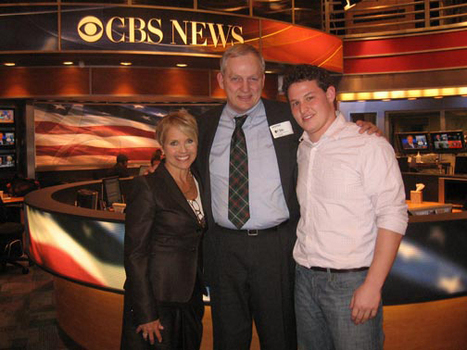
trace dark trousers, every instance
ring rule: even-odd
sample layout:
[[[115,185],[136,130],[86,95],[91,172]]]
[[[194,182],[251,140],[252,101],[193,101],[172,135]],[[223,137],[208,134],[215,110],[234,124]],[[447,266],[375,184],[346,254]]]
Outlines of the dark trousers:
[[[219,350],[246,350],[250,349],[252,334],[252,321],[254,321],[257,329],[262,350],[291,350],[296,349],[296,338],[293,299],[293,261],[291,248],[286,249],[277,229],[273,229],[259,232],[258,236],[249,236],[243,231],[237,231],[216,227],[218,238],[216,275],[211,286],[211,300],[214,336],[214,349]]]
[[[136,333],[136,329],[138,325],[134,323],[131,307],[125,294],[121,347],[122,350],[144,350],[148,349],[165,350],[199,350],[201,344],[202,334],[202,320],[204,313],[204,304],[202,298],[202,291],[197,282],[194,293],[189,302],[185,303],[158,303],[158,310],[161,324],[164,328],[161,332],[162,338],[162,342],[158,343],[157,338],[155,344],[151,346],[149,342],[144,340],[141,333]]]

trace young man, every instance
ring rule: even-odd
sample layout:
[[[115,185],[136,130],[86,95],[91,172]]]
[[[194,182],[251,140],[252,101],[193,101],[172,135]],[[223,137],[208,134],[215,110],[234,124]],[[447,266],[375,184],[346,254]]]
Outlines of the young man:
[[[295,281],[295,305],[299,349],[308,350],[344,349],[365,350],[383,349],[381,289],[393,263],[408,221],[403,183],[393,149],[386,140],[373,135],[361,134],[355,124],[346,122],[341,114],[335,110],[336,91],[326,70],[315,66],[299,65],[284,79],[284,87],[294,118],[304,131],[298,150],[298,176],[297,191],[301,215],[297,230],[297,240],[293,253],[297,266]]]
[[[296,234],[299,211],[296,195],[296,151],[301,130],[295,122],[286,104],[261,98],[264,82],[265,63],[258,51],[250,45],[234,45],[226,51],[221,60],[221,71],[217,77],[219,85],[227,94],[227,103],[209,111],[198,119],[199,133],[199,146],[197,166],[204,181],[205,212],[208,220],[208,228],[204,241],[204,270],[207,282],[210,287],[214,340],[214,350],[246,350],[250,348],[253,319],[259,335],[262,350],[296,350],[296,339],[293,294],[295,264],[292,255]],[[247,160],[246,186],[249,190],[238,195],[239,183],[230,186],[232,165],[237,166]],[[248,219],[240,220],[232,219],[231,202],[241,202],[247,213]],[[236,142],[240,128],[246,148],[241,156],[232,155],[231,150]],[[236,192],[234,201],[230,200],[232,190]],[[236,162],[230,161],[237,156]]]
[[[116,163],[113,167],[108,170],[106,176],[110,177],[111,176],[117,176],[121,178],[130,176],[128,169],[128,161],[129,159],[127,155],[121,153],[117,155],[116,159]]]

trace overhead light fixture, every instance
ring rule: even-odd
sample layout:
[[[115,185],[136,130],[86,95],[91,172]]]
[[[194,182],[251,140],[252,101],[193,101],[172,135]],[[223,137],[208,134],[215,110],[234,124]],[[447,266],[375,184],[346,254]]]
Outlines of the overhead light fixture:
[[[268,74],[272,74],[275,72],[271,70],[266,70],[265,73]]]
[[[65,61],[64,60],[63,65],[72,65],[75,64],[71,61]]]
[[[357,3],[361,1],[362,0],[342,0],[342,2],[344,6],[344,10],[346,11],[354,7]]]
[[[131,66],[132,64],[132,62],[120,62],[120,65],[125,66]]]
[[[13,62],[8,62],[4,63],[4,66],[11,67],[17,65]]]
[[[183,68],[188,66],[188,64],[183,63],[179,63],[175,65],[178,67]]]
[[[455,96],[467,96],[467,86],[461,86],[459,87],[447,87],[441,88],[419,89],[403,90],[381,91],[342,92],[338,94],[338,100],[342,102],[351,101],[363,101],[361,100],[372,101],[388,99],[394,100],[407,99],[412,100],[422,98],[439,98]]]

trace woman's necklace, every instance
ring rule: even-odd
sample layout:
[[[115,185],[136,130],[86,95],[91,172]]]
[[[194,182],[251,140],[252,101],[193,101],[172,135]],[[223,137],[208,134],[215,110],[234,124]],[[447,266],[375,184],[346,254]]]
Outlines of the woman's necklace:
[[[180,182],[182,181],[176,180],[176,181],[180,189],[184,195],[187,199],[195,197],[194,196],[193,191],[195,187],[195,183],[192,175],[191,172],[189,172],[187,181],[184,183]],[[188,185],[188,186],[186,185],[187,183]]]

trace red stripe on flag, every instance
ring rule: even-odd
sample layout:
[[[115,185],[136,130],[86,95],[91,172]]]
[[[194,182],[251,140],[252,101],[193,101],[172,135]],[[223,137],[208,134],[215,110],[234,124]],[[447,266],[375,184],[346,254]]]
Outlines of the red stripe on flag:
[[[70,157],[88,155],[105,155],[109,156],[113,155],[117,155],[122,152],[128,154],[132,160],[139,159],[150,159],[151,155],[158,147],[149,147],[127,148],[104,148],[80,145],[68,145],[64,146],[36,146],[36,155],[39,156]]]
[[[31,238],[31,245],[30,249],[35,252],[32,258],[38,263],[56,273],[63,276],[82,281],[82,282],[91,283],[100,286],[107,286],[100,280],[89,272],[77,261],[65,251],[50,245],[37,243]]]
[[[35,130],[37,134],[90,134],[99,137],[124,136],[130,135],[155,139],[155,132],[146,131],[135,127],[112,125],[113,126],[101,125],[83,127],[79,127],[63,124],[59,124],[52,122],[40,122],[36,123]]]

